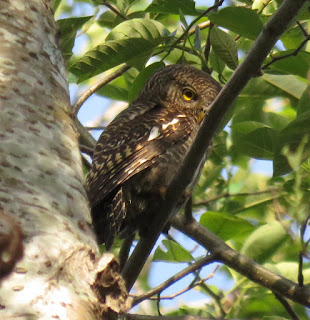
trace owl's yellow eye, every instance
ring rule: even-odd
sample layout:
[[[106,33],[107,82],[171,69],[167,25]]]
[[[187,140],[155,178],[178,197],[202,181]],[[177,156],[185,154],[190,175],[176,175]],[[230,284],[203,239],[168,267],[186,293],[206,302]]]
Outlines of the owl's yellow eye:
[[[191,101],[196,99],[196,93],[192,90],[188,88],[184,88],[182,92],[182,96],[185,101]]]

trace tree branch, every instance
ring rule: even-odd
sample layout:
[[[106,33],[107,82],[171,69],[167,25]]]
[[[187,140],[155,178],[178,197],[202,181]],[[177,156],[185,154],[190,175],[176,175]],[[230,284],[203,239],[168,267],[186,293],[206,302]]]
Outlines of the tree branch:
[[[267,190],[249,192],[235,193],[230,193],[228,192],[222,193],[213,197],[209,198],[205,200],[195,202],[193,205],[196,206],[208,205],[211,202],[216,201],[222,198],[235,197],[247,196],[251,196],[265,194],[269,194],[273,192],[277,192],[280,191],[280,188],[274,187],[276,188],[265,189]]]
[[[115,79],[120,76],[132,67],[125,65],[124,65],[112,73],[111,74],[102,76],[94,85],[89,88],[84,92],[83,92],[74,105],[73,108],[74,115],[76,116],[84,102],[94,93],[101,88]]]
[[[157,240],[160,233],[166,224],[180,197],[191,180],[207,149],[223,118],[233,102],[249,80],[254,76],[260,73],[261,67],[266,57],[280,36],[288,26],[306,1],[307,0],[285,0],[277,11],[265,25],[263,30],[258,37],[256,41],[243,62],[236,70],[218,96],[210,107],[209,112],[203,121],[202,125],[192,146],[185,158],[178,173],[171,183],[167,190],[165,200],[163,199],[158,205],[159,210],[154,212],[153,233],[147,238],[141,238],[131,256],[125,266],[122,273],[127,284],[127,290],[131,289]]]
[[[172,218],[172,225],[177,229],[191,238],[196,241],[216,256],[216,260],[223,263],[254,282],[260,284],[266,288],[302,305],[310,307],[310,288],[303,286],[301,287],[297,284],[287,279],[272,272],[250,259],[240,254],[234,250],[218,237],[208,230],[200,225],[195,219],[191,223],[185,222],[185,217],[178,215]]]
[[[224,320],[224,318],[216,318],[212,317],[212,318],[207,317],[195,316],[190,315],[178,316],[152,316],[146,315],[130,314],[126,313],[128,314],[123,314],[119,316],[120,320]],[[230,319],[225,319],[228,320]]]
[[[287,300],[282,297],[283,296],[277,293],[274,293],[274,294],[276,298],[282,305],[290,316],[292,320],[299,320],[299,318],[295,312],[287,301]]]
[[[103,5],[104,5],[112,11],[117,15],[121,17],[122,19],[127,20],[129,19],[124,15],[116,8],[113,5],[106,1],[103,1]]]
[[[151,290],[139,296],[134,297],[132,305],[133,307],[142,301],[147,299],[161,292],[173,284],[189,274],[193,272],[214,261],[214,257],[209,255],[199,260],[181,271]]]
[[[273,57],[269,63],[265,64],[262,68],[263,69],[265,69],[272,64],[278,61],[285,59],[289,57],[298,55],[298,54],[301,50],[306,44],[310,39],[310,35],[308,35],[292,53],[291,51],[291,53],[276,57]]]

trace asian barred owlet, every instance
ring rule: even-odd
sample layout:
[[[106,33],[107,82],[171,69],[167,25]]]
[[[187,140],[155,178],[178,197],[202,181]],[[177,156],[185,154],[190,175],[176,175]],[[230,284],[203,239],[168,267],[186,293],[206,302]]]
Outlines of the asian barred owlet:
[[[180,65],[171,65],[160,69],[149,78],[136,100],[132,103],[112,121],[102,133],[95,148],[91,170],[87,178],[87,182],[94,228],[99,243],[105,243],[107,250],[112,246],[115,235],[125,229],[125,232],[139,230],[140,236],[147,236],[151,229],[152,219],[150,212],[154,212],[158,200],[177,172],[196,135],[202,120],[210,105],[220,90],[219,84],[206,73],[190,66]]]

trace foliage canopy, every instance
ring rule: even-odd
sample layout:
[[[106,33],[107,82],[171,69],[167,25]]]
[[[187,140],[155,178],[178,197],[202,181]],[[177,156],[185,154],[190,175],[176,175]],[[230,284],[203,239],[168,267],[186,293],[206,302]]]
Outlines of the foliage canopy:
[[[298,18],[281,37],[262,67],[262,74],[252,79],[241,93],[231,112],[222,124],[222,129],[213,141],[213,150],[207,161],[201,178],[193,193],[193,214],[202,225],[212,231],[233,248],[273,271],[297,283],[303,275],[305,285],[310,282],[309,254],[307,248],[310,233],[307,229],[309,217],[310,173],[310,144],[309,140],[310,116],[309,81],[310,76],[309,29],[308,3],[300,12]],[[104,72],[111,73],[125,63],[128,67],[122,74],[96,92],[96,96],[119,101],[130,102],[134,100],[147,77],[164,64],[185,63],[212,72],[212,76],[224,85],[250,49],[264,25],[283,1],[278,0],[270,1],[254,0],[227,1],[209,12],[205,2],[188,0],[63,1],[57,0],[54,5],[62,37],[62,48],[67,64],[71,82],[79,85],[80,91],[85,85],[90,86],[98,81],[98,75]],[[189,314],[233,318],[289,318],[287,311],[269,290],[248,280],[233,270],[221,265],[211,280],[201,281],[205,274],[202,267],[186,278],[173,293],[188,285],[193,289],[183,295],[189,300],[180,307],[173,299],[167,310],[163,307],[159,310],[166,315],[180,315]],[[198,260],[205,252],[200,246],[173,230],[156,250],[149,265],[139,279],[136,292],[150,290],[152,284],[159,284],[163,270],[179,269]],[[156,303],[146,301],[138,307],[141,313],[156,314]],[[307,317],[306,308],[295,303],[294,310],[301,319]],[[200,293],[192,296],[202,299],[199,306],[190,299],[193,290]],[[214,270],[217,263],[213,263],[208,270]],[[97,125],[106,125],[97,119]],[[167,290],[160,295],[167,296]],[[120,248],[116,244],[115,253]]]

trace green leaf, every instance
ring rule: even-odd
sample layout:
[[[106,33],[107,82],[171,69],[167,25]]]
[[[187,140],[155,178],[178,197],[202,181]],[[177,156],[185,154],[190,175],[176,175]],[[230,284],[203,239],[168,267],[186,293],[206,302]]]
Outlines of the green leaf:
[[[123,18],[118,15],[112,11],[108,10],[108,11],[103,12],[99,17],[97,21],[100,26],[110,29],[114,28],[116,26],[123,21]]]
[[[225,67],[225,63],[217,56],[213,49],[210,52],[209,57],[209,61],[211,68],[215,70],[217,73],[222,74],[223,71]]]
[[[65,59],[68,60],[72,55],[72,49],[74,45],[76,34],[79,29],[93,17],[94,16],[88,16],[86,17],[70,18],[57,20],[57,23],[60,29],[61,33],[61,45],[63,54]]]
[[[200,224],[207,228],[218,236],[224,241],[230,240],[239,235],[246,232],[252,232],[255,228],[254,226],[244,219],[231,215],[225,213],[219,212],[208,211],[201,216],[200,220]]]
[[[281,131],[278,137],[277,146],[275,151],[275,155],[273,165],[274,175],[276,176],[284,174],[290,172],[292,169],[289,164],[286,158],[282,153],[283,147],[287,145],[290,149],[291,153],[292,152],[296,151],[301,142],[305,135],[309,137],[310,117],[310,111],[299,114],[297,118]],[[303,154],[304,161],[310,154],[310,143],[308,142],[305,147]]]
[[[212,46],[212,47],[216,54],[220,59],[226,63],[229,68],[235,70],[238,65],[238,55],[237,51],[238,49],[236,44],[234,40],[230,35],[216,27],[213,27],[210,32],[210,39]]]
[[[291,75],[274,75],[265,73],[262,77],[265,80],[275,86],[279,88],[290,95],[298,99],[302,96],[302,94],[306,88],[307,84],[299,79],[295,76]]]
[[[136,69],[132,68],[131,68],[120,77],[117,78],[97,91],[96,93],[113,100],[117,100],[124,101],[128,102],[128,99],[129,89],[132,85],[139,73]]]
[[[162,0],[153,0],[151,4],[144,10],[147,12],[151,12],[169,14],[174,14],[179,15],[179,10],[180,10],[186,15],[197,15],[197,11],[195,9],[195,2],[192,0],[168,0],[170,1]]]
[[[149,19],[138,18],[125,21],[116,26],[108,35],[106,38],[106,41],[113,40],[118,40],[132,38],[141,38],[146,39],[151,41],[152,40],[157,39],[162,37],[163,32],[165,28],[161,23],[155,20]]]
[[[286,262],[281,262],[276,264],[272,264],[268,263],[264,265],[265,267],[274,272],[279,274],[288,279],[292,281],[297,281],[299,264],[297,263],[299,262],[290,262],[284,261]],[[305,268],[304,270],[303,268],[304,283],[307,284],[310,282],[310,268]]]
[[[179,9],[180,22],[181,22],[184,28],[187,28],[188,26],[187,22],[183,13],[181,9]]]
[[[291,28],[290,28],[282,35],[280,39],[284,45],[286,49],[293,49],[295,50],[305,38],[305,37],[300,27],[296,25],[295,27]]]
[[[306,112],[309,112],[310,110],[310,91],[309,87],[307,87],[301,97],[297,106],[297,114],[299,117],[302,113]]]
[[[241,253],[254,260],[259,263],[263,263],[272,257],[280,247],[289,237],[288,233],[284,226],[288,226],[288,223],[275,221],[274,222],[260,226],[251,234],[245,242],[241,250]]]
[[[222,9],[218,12],[214,14],[210,14],[209,17],[212,23],[223,27],[227,29],[240,35],[250,39],[255,40],[261,31],[263,27],[263,25],[257,13],[250,9],[242,7],[227,7]]]
[[[165,247],[167,251],[163,251],[159,246],[156,250],[153,257],[153,261],[157,261],[178,262],[189,262],[194,260],[191,254],[179,244],[177,242],[169,240],[163,240],[162,243]]]
[[[249,156],[254,158],[261,159],[272,160],[274,156],[274,151],[276,143],[277,132],[274,130],[261,123],[252,121],[246,121],[244,122],[237,123],[231,126],[235,130],[233,137],[235,147],[236,146],[237,150]]]
[[[164,67],[166,65],[162,62],[155,62],[144,69],[140,72],[138,76],[135,80],[129,91],[128,100],[130,102],[134,101],[138,96],[139,93],[143,87],[146,81],[149,77],[153,73],[160,68]]]
[[[69,71],[79,76],[79,82],[86,80],[100,73],[123,63],[128,62],[132,59],[142,57],[147,54],[151,54],[152,50],[162,41],[159,39],[151,41],[139,38],[130,38],[132,39],[127,39],[108,41],[104,44],[100,45],[89,51],[81,58],[79,60],[69,67]]]
[[[111,83],[106,85],[97,92],[96,93],[113,100],[126,101],[128,101],[128,92],[130,92],[126,89],[117,85],[115,85]]]
[[[307,74],[310,67],[310,52],[300,51],[297,56],[290,56],[281,60],[275,62],[269,66],[269,68],[275,70],[288,74],[296,75],[304,78],[307,79]],[[276,58],[287,55],[287,54],[291,54],[295,50],[289,50],[285,51],[283,51],[276,53],[271,57]],[[272,59],[270,58],[269,57],[266,61],[267,64]]]
[[[195,32],[194,45],[194,49],[199,50],[201,50],[202,45],[201,44],[201,31],[199,27],[197,26],[196,25]]]
[[[273,97],[280,96],[289,96],[287,93],[277,87],[273,85],[269,82],[265,80],[261,77],[257,78],[254,78],[250,80],[244,89],[243,89],[238,98],[239,100],[242,99],[253,102],[253,100],[257,101],[261,101],[265,102],[266,99],[275,98]]]

